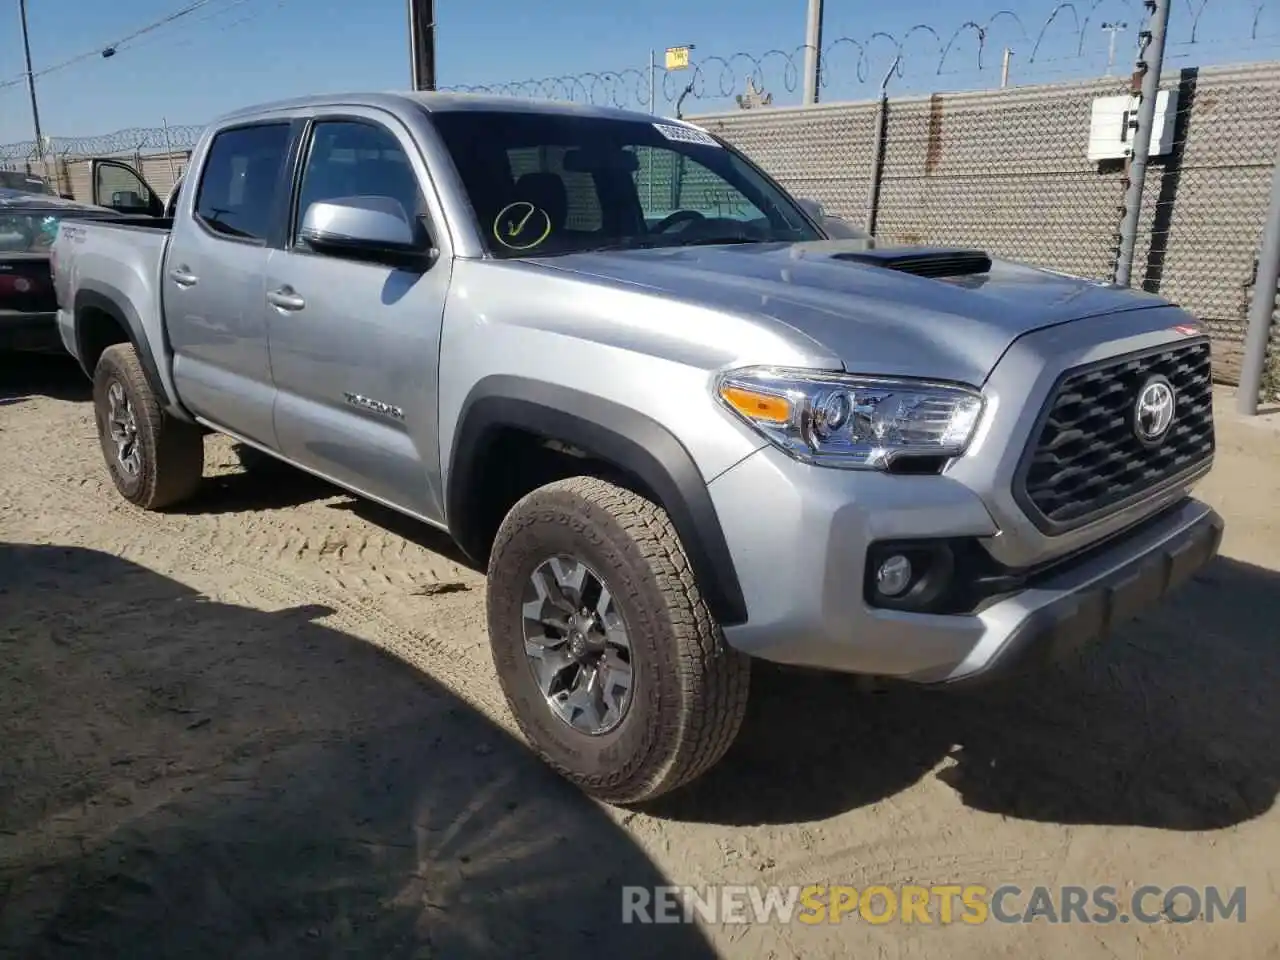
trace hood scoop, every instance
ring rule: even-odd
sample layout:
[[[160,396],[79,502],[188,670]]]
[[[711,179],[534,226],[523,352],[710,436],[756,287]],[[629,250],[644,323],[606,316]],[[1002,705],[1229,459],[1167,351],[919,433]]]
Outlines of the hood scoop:
[[[983,251],[962,249],[913,247],[909,248],[882,248],[833,254],[832,259],[876,266],[922,277],[939,279],[987,274],[992,268],[992,258]]]

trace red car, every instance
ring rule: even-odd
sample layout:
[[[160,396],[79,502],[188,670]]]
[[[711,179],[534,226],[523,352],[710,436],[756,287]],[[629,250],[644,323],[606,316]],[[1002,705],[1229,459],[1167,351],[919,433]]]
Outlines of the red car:
[[[61,352],[63,347],[57,331],[56,316],[57,306],[51,279],[49,248],[57,234],[58,226],[64,218],[117,218],[121,215],[114,210],[64,199],[49,194],[0,188],[0,351],[25,350],[44,352]]]

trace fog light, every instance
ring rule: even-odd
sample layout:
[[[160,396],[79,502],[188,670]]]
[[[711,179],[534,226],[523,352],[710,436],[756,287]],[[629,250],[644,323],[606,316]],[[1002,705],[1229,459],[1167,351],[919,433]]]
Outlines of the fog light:
[[[886,597],[895,597],[901,595],[910,585],[913,573],[912,563],[904,556],[900,554],[890,557],[881,564],[876,573],[876,580],[877,590]]]

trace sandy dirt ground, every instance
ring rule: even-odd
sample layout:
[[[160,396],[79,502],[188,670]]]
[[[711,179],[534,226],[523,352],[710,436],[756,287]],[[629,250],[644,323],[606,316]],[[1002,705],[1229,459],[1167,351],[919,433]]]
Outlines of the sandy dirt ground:
[[[977,695],[862,691],[847,677],[757,669],[746,727],[729,757],[700,783],[641,814],[594,805],[540,767],[514,734],[487,657],[482,576],[462,563],[441,536],[281,466],[245,469],[231,443],[210,438],[206,490],[179,514],[147,515],[124,504],[106,479],[83,378],[63,362],[22,361],[0,372],[0,955],[19,957],[457,957],[584,956],[797,958],[1280,957],[1280,812],[1280,429],[1243,423],[1222,406],[1217,467],[1201,491],[1229,520],[1223,557],[1169,602],[1069,666],[1034,681]],[[621,925],[621,885],[752,884],[1116,886],[1121,896],[1145,884],[1246,887],[1246,922],[1067,924],[821,924]]]

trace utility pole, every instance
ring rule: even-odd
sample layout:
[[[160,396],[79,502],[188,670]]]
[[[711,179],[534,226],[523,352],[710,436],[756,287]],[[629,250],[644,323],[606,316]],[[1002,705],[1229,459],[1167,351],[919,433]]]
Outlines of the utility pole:
[[[1128,181],[1115,277],[1116,285],[1129,287],[1136,245],[1136,236],[1140,224],[1142,203],[1162,67],[1171,0],[1144,0],[1149,16],[1148,28],[1139,33],[1139,50],[1133,82],[1140,82],[1139,104],[1136,122],[1131,120],[1133,136],[1133,148],[1128,171]]]
[[[1008,47],[1004,47],[1003,56],[1001,78],[1001,89],[1008,87],[1008,82],[1012,55],[1013,51]]]
[[[1114,64],[1116,44],[1116,37],[1118,33],[1128,28],[1128,24],[1121,22],[1110,22],[1101,24],[1101,30],[1108,31],[1110,35],[1109,42],[1109,49],[1106,76],[1111,77]]]
[[[412,89],[419,91],[431,91],[436,89],[435,29],[434,0],[408,0],[408,9]]]
[[[649,64],[648,68],[649,88],[648,110],[651,115],[656,115],[656,54],[655,50],[651,48],[649,52]]]
[[[819,97],[819,85],[822,36],[823,0],[808,0],[808,9],[806,29],[806,36],[803,104],[808,105],[817,104]]]
[[[648,110],[650,114],[656,116],[656,52],[652,47],[649,52],[649,99]],[[654,187],[653,150],[646,151],[648,180],[648,209],[653,210]]]
[[[26,74],[30,97],[37,155],[39,159],[43,161],[45,146],[42,135],[32,64],[26,9],[26,0],[19,0],[19,9],[25,58]]]

